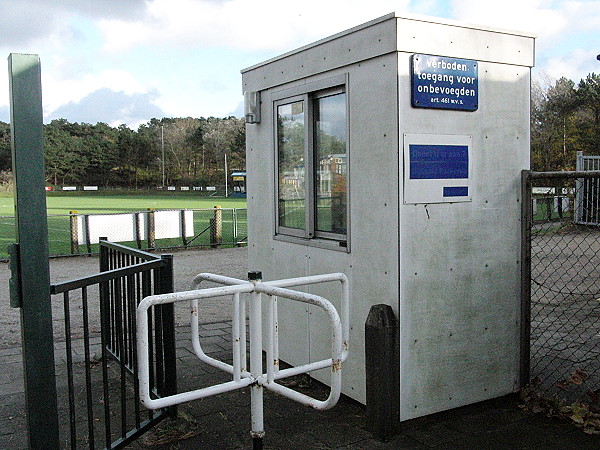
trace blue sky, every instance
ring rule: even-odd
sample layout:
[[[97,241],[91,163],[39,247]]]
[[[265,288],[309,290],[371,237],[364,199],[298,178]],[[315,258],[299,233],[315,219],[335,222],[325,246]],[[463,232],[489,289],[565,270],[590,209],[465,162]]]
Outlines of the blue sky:
[[[0,0],[0,51],[7,58],[10,53],[39,53],[42,63],[43,102],[45,122],[59,117],[74,122],[105,122],[114,126],[124,123],[134,128],[154,117],[223,116],[241,113],[241,69],[388,13],[426,15],[537,34],[535,78],[549,84],[563,75],[577,82],[591,72],[599,73],[600,1],[510,0],[499,1],[477,0],[304,0],[300,2],[267,0]],[[7,69],[0,71],[0,121],[9,121]]]

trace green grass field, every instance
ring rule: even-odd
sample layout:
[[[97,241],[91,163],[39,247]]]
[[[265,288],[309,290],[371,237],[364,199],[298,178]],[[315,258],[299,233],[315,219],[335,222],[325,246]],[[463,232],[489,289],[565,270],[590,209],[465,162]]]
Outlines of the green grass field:
[[[50,255],[63,255],[71,253],[70,242],[70,211],[76,211],[81,214],[100,214],[145,211],[150,208],[157,210],[170,209],[191,209],[196,210],[211,209],[218,205],[223,208],[223,242],[231,242],[233,238],[233,214],[231,209],[241,209],[237,215],[238,235],[244,237],[246,226],[246,199],[234,198],[201,197],[196,193],[179,192],[175,193],[166,192],[156,193],[109,193],[97,192],[87,193],[83,192],[65,193],[49,193],[46,198],[47,204]],[[0,196],[0,259],[7,259],[7,245],[15,241],[14,204],[12,195],[4,194]],[[210,218],[214,216],[212,211],[194,211],[194,232],[199,233],[208,228]],[[182,239],[165,239],[156,242],[157,247],[173,247],[182,245]],[[209,232],[205,232],[194,240],[193,245],[209,245]],[[80,245],[80,252],[85,253],[88,249]],[[91,251],[97,251],[94,245]]]
[[[197,209],[212,208],[217,205],[223,208],[246,208],[246,199],[240,198],[232,198],[202,197],[197,194],[184,192],[172,193],[137,193],[107,194],[100,192],[87,193],[83,192],[65,193],[49,193],[46,197],[48,214],[68,214],[73,210],[83,214],[88,213],[110,213],[143,211],[149,208],[160,209]],[[12,194],[3,194],[0,198],[0,216],[14,216],[14,206]]]

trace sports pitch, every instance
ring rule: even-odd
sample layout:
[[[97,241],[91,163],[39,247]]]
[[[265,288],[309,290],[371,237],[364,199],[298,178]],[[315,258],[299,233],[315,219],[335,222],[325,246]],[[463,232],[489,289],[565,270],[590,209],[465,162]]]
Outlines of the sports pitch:
[[[46,196],[48,220],[50,255],[63,255],[71,253],[70,242],[70,218],[68,214],[72,211],[76,211],[81,214],[101,214],[135,212],[151,209],[159,210],[166,209],[191,209],[195,210],[212,209],[216,206],[223,208],[223,235],[224,242],[228,242],[227,232],[231,228],[232,216],[231,209],[246,209],[246,199],[236,198],[202,197],[195,193],[168,193],[111,193],[95,192],[91,193],[77,192],[74,193],[51,193]],[[12,195],[3,194],[0,198],[0,259],[8,258],[7,245],[15,241],[14,205]],[[194,211],[194,229],[196,233],[203,231],[212,215],[212,211]],[[180,239],[173,242],[156,243],[164,247],[177,246],[182,244]],[[194,244],[207,244],[208,232],[204,235],[195,240]],[[239,215],[245,229],[245,211]],[[82,253],[88,250],[81,248]]]
[[[106,194],[101,192],[88,194],[76,192],[71,194],[61,193],[52,193],[46,196],[47,214],[68,214],[74,210],[82,214],[93,213],[110,213],[144,211],[149,208],[160,209],[197,209],[212,208],[217,205],[223,208],[246,208],[246,199],[238,198],[203,197],[190,193],[155,193],[149,194],[141,193]],[[5,194],[0,199],[0,216],[14,216],[14,206],[12,194]]]

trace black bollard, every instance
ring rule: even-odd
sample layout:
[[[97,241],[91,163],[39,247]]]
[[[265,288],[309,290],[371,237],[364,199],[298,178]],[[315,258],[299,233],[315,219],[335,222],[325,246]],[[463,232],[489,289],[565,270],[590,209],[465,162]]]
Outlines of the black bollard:
[[[398,322],[391,307],[382,303],[371,307],[365,326],[365,353],[366,375],[366,419],[367,429],[378,439],[383,441],[392,437],[398,433],[399,423],[399,364],[398,341]]]
[[[261,437],[253,437],[253,450],[263,450],[263,438]]]

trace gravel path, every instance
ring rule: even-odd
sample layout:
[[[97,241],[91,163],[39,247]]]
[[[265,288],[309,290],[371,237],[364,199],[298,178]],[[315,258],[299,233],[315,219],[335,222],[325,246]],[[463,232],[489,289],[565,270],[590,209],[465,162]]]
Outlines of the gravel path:
[[[187,291],[194,276],[202,272],[209,272],[244,279],[247,275],[247,248],[215,249],[178,250],[160,253],[172,253],[174,258],[175,291]],[[0,263],[0,284],[5,287],[0,290],[0,349],[20,345],[20,310],[9,307],[8,281],[10,277],[9,263]],[[50,279],[54,283],[84,277],[98,272],[99,263],[97,255],[76,257],[54,258],[50,260]],[[215,299],[203,303],[200,310],[201,323],[221,322],[230,318],[230,302],[226,299]],[[64,328],[62,296],[52,296],[53,321],[56,339],[60,341]],[[71,295],[71,314],[74,319],[74,333],[81,327],[80,313],[81,309],[77,295]],[[98,307],[93,298],[94,294],[90,293],[90,311],[95,311],[90,318],[92,333],[99,331]],[[179,303],[176,307],[176,325],[189,323],[187,304]]]

